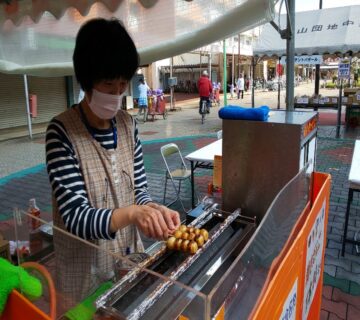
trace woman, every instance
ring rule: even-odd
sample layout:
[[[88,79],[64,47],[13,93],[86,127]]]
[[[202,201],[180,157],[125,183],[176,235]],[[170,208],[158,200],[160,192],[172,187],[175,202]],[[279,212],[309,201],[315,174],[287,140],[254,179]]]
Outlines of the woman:
[[[148,237],[159,239],[164,239],[178,227],[180,222],[178,213],[158,204],[153,203],[147,192],[147,182],[143,164],[142,151],[135,122],[130,115],[120,109],[122,98],[139,64],[138,53],[132,40],[118,20],[93,19],[87,22],[79,29],[73,56],[75,74],[85,95],[81,102],[53,119],[48,127],[46,137],[46,158],[49,177],[53,192],[54,204],[53,216],[55,225],[81,238],[92,241],[102,249],[96,250],[78,240],[73,240],[59,232],[54,232],[54,241],[56,258],[57,290],[67,302],[66,308],[81,300],[102,282],[113,275],[114,262],[103,250],[125,255],[135,252],[144,251],[138,230]]]
[[[137,116],[138,117],[140,117],[143,112],[143,122],[146,122],[148,110],[147,111],[148,105],[148,99],[147,94],[149,89],[150,89],[146,83],[145,82],[143,78],[142,77],[139,81],[138,89],[139,91],[139,95],[138,104],[139,110]]]

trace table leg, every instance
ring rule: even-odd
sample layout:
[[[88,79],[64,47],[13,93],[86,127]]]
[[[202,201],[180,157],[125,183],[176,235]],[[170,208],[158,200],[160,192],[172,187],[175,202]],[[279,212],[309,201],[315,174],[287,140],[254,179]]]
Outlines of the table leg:
[[[192,204],[192,208],[195,208],[195,201],[194,197],[195,199],[194,188],[194,163],[195,162],[191,161],[191,196]]]
[[[350,208],[353,197],[353,189],[350,188],[349,190],[348,197],[346,213],[345,217],[345,221],[343,239],[342,248],[341,252],[341,256],[344,256],[345,250],[345,245],[347,241],[347,233],[349,218],[350,212]]]

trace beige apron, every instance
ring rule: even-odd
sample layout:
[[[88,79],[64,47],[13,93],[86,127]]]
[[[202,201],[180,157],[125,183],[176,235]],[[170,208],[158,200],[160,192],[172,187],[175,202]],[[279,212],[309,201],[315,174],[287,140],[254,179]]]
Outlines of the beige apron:
[[[83,176],[90,205],[95,208],[120,208],[134,204],[134,131],[132,119],[125,111],[119,111],[116,119],[118,143],[116,150],[106,150],[91,136],[81,118],[78,105],[59,115],[56,119],[62,122],[74,149]],[[58,232],[54,232],[54,241],[56,261],[56,288],[60,295],[59,298],[67,302],[64,304],[68,308],[82,300],[102,282],[109,279],[113,273],[115,260],[103,251],[107,250],[124,255],[128,249],[131,253],[140,252],[144,250],[138,231],[135,226],[129,226],[116,232],[116,240],[95,240],[91,242],[99,246],[104,250],[96,250],[92,247],[73,239]],[[54,206],[53,215],[55,225],[65,230],[65,226],[59,214],[56,206]]]

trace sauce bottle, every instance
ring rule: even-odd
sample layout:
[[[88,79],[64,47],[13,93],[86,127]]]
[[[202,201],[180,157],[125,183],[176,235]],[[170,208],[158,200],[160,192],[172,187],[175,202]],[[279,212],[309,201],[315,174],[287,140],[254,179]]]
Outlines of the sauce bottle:
[[[36,205],[36,200],[37,199],[33,198],[29,200],[29,207],[28,211],[29,215],[39,218],[40,218],[40,210]],[[34,230],[40,227],[41,224],[39,220],[34,219],[30,218],[31,221],[30,226],[32,230]]]

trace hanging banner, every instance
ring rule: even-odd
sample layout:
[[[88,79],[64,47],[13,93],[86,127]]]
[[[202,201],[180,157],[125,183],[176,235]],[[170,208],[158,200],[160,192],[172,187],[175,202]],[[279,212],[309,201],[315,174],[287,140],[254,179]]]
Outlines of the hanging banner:
[[[294,59],[294,64],[314,65],[321,64],[323,63],[323,59],[322,55],[310,55],[312,56],[305,55],[307,56],[295,56]],[[283,65],[287,64],[286,63],[286,56],[282,56],[280,60],[280,63]]]

